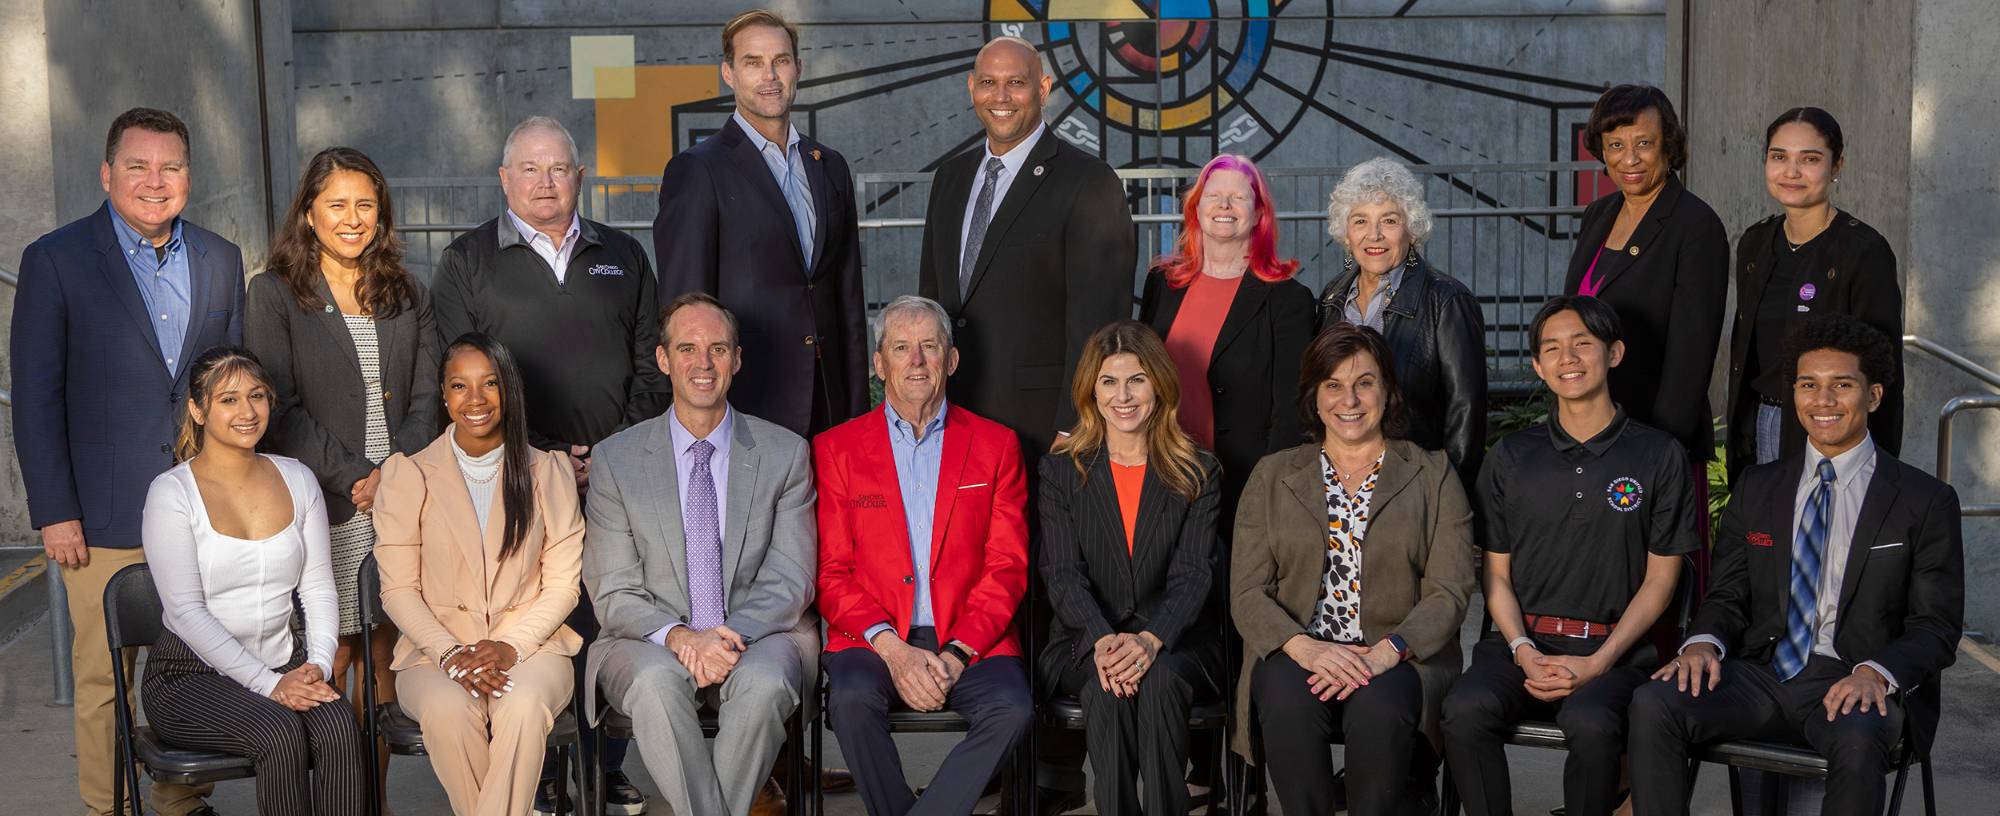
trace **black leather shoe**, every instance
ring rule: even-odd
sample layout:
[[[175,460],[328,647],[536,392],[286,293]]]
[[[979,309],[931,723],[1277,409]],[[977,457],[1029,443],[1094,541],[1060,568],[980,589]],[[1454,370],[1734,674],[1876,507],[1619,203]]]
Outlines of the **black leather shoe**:
[[[603,813],[609,816],[637,816],[646,812],[647,800],[644,794],[632,785],[626,773],[621,770],[609,770],[604,775],[604,806]]]
[[[558,803],[556,781],[551,779],[544,779],[539,782],[534,803],[534,816],[555,816],[559,813],[575,814],[574,800],[566,796]]]

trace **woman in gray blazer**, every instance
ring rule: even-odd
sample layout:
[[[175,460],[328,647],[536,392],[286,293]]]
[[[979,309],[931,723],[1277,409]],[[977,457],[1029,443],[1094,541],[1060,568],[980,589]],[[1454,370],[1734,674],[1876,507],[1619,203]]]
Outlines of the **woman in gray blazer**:
[[[330,679],[351,701],[361,701],[359,678],[345,685],[359,648],[375,649],[378,688],[393,695],[390,653],[396,638],[394,628],[384,624],[365,642],[358,619],[357,571],[375,540],[370,514],[380,476],[379,464],[393,453],[417,453],[438,435],[438,359],[428,301],[420,284],[403,268],[387,183],[371,159],[352,148],[336,147],[319,152],[309,163],[270,254],[267,272],[250,280],[245,325],[246,344],[264,362],[276,396],[266,449],[300,460],[312,470],[324,493],[331,536],[332,566],[339,597],[339,642]]]
[[[1252,745],[1260,741],[1284,813],[1334,813],[1335,784],[1329,744],[1338,735],[1346,745],[1348,805],[1355,816],[1400,814],[1420,730],[1436,744],[1436,707],[1461,665],[1459,631],[1474,584],[1470,505],[1445,455],[1397,438],[1403,406],[1387,344],[1374,329],[1339,323],[1322,334],[1309,346],[1302,364],[1297,406],[1316,442],[1265,456],[1252,472],[1237,511],[1231,571],[1231,611],[1246,646],[1234,725],[1234,750],[1256,763]]]

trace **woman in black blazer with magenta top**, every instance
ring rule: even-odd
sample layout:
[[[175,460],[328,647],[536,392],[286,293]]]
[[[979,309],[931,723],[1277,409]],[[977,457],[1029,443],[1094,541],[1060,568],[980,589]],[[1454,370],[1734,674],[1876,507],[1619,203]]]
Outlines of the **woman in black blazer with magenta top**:
[[[1627,348],[1622,363],[1611,371],[1610,392],[1631,418],[1665,431],[1681,441],[1698,471],[1713,457],[1713,412],[1706,396],[1727,307],[1729,248],[1723,223],[1706,203],[1683,187],[1676,173],[1686,162],[1686,135],[1666,95],[1651,86],[1621,85],[1607,90],[1594,105],[1586,132],[1586,144],[1603,162],[1618,191],[1595,200],[1583,214],[1563,293],[1591,295],[1615,307],[1626,328]]]
[[[371,638],[359,626],[356,579],[360,563],[374,547],[371,511],[382,461],[392,454],[420,452],[436,435],[440,407],[434,327],[423,288],[402,266],[387,182],[371,159],[351,148],[336,147],[319,152],[309,163],[271,251],[268,271],[250,280],[245,323],[245,343],[263,361],[275,395],[266,449],[300,460],[313,472],[325,497],[334,577],[339,597],[339,641],[329,681],[342,689],[361,648],[374,648],[380,689],[394,693],[389,656],[397,634],[392,626],[380,626]],[[346,698],[362,700],[358,676]]]

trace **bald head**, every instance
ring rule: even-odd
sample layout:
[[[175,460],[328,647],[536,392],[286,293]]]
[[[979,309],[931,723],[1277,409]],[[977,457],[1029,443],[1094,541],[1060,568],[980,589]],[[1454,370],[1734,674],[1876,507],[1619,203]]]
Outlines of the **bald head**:
[[[1035,133],[1042,123],[1043,107],[1052,88],[1052,78],[1043,68],[1040,54],[1031,43],[1018,37],[1005,36],[989,41],[979,52],[968,80],[968,89],[975,112],[985,128],[989,150],[996,155],[1003,155]]]

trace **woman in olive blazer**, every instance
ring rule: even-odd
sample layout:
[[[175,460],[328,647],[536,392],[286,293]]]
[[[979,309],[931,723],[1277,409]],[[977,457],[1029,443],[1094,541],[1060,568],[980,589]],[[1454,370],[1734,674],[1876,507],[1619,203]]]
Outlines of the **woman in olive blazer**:
[[[1285,812],[1333,812],[1330,755],[1292,743],[1341,730],[1353,749],[1347,752],[1348,802],[1356,816],[1393,813],[1404,788],[1419,730],[1438,746],[1437,708],[1461,666],[1460,629],[1474,584],[1470,504],[1445,455],[1397,438],[1401,407],[1384,341],[1373,329],[1340,323],[1316,339],[1305,355],[1299,398],[1301,414],[1328,417],[1373,413],[1376,427],[1357,432],[1331,419],[1311,425],[1321,440],[1263,458],[1249,478],[1237,515],[1231,573],[1231,611],[1245,646],[1237,697],[1232,748],[1252,762],[1260,761],[1251,746],[1261,743]],[[1340,480],[1336,435],[1349,447],[1373,442],[1379,452],[1373,474],[1355,484],[1366,526],[1353,546],[1360,554],[1358,589],[1331,566],[1334,536],[1328,479]],[[1316,678],[1344,671],[1304,665],[1296,655],[1331,646],[1365,660],[1367,685],[1321,685]],[[1342,629],[1359,636],[1331,642],[1321,629],[1332,595],[1349,592]],[[1344,394],[1374,388],[1384,395],[1374,409],[1343,404]],[[1371,472],[1348,464],[1349,479]]]

